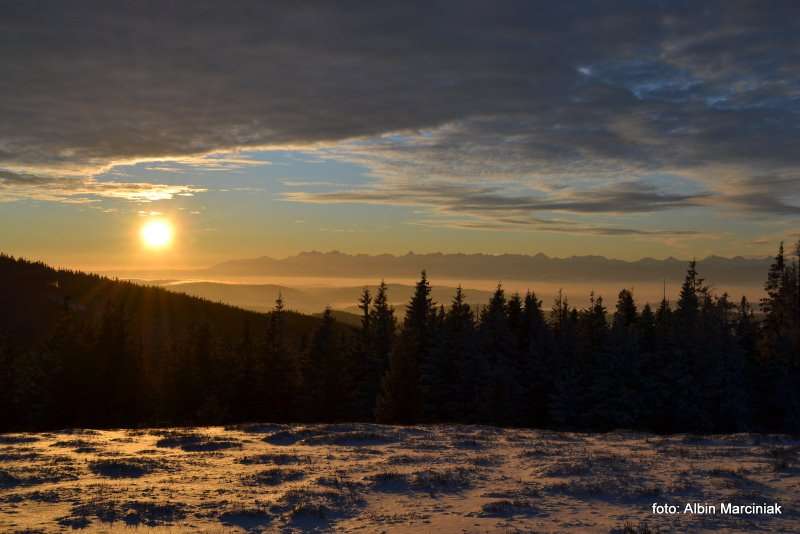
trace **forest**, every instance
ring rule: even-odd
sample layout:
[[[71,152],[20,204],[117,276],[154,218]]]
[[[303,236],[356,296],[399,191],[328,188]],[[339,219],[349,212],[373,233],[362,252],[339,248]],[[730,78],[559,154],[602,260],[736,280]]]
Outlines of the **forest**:
[[[151,425],[194,425],[251,421],[300,422],[374,421],[393,424],[468,423],[583,431],[604,431],[623,428],[663,433],[800,432],[800,244],[788,255],[782,243],[766,276],[764,299],[755,304],[715,293],[690,261],[677,301],[638,306],[631,291],[623,288],[612,303],[592,294],[589,306],[577,310],[562,293],[548,307],[533,293],[507,295],[500,284],[487,304],[472,308],[460,287],[449,303],[433,303],[430,283],[424,270],[404,311],[390,307],[385,283],[373,294],[365,288],[359,302],[361,321],[359,328],[338,323],[328,308],[320,319],[288,311],[280,297],[269,314],[259,314],[151,287],[46,266],[3,254],[0,260],[0,431],[84,427],[107,428]]]

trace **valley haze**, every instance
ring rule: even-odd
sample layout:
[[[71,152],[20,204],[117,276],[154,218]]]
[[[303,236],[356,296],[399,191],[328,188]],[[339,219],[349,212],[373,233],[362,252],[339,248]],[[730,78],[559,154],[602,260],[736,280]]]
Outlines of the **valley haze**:
[[[584,306],[592,292],[611,301],[622,288],[632,289],[639,301],[657,305],[665,295],[669,299],[677,298],[688,259],[667,258],[660,260],[651,258],[629,261],[596,256],[550,257],[543,254],[450,254],[438,253],[394,255],[348,254],[336,251],[328,252],[311,251],[283,258],[262,257],[222,262],[204,269],[182,270],[133,271],[116,270],[103,273],[159,285],[171,290],[231,304],[257,311],[269,311],[280,293],[289,308],[306,313],[319,313],[327,306],[343,311],[355,312],[358,297],[364,286],[373,290],[382,279],[389,283],[389,297],[395,306],[403,306],[410,296],[419,273],[424,269],[432,281],[434,301],[447,305],[460,284],[465,289],[467,301],[475,305],[485,303],[499,282],[509,293],[533,291],[549,305],[561,289],[573,304]],[[771,263],[771,258],[755,258],[712,256],[698,260],[698,268],[716,293],[726,292],[733,298],[744,296],[756,303],[763,295],[763,274]]]

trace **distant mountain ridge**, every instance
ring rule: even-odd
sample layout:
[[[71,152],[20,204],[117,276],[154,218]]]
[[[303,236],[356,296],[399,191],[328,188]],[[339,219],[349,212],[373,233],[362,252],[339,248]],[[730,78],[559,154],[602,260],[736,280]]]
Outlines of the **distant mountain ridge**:
[[[311,251],[280,259],[266,257],[227,261],[211,267],[206,271],[214,275],[261,276],[401,277],[416,277],[424,268],[431,277],[459,279],[533,280],[566,282],[605,281],[623,281],[627,282],[668,280],[673,281],[682,279],[688,261],[671,257],[661,260],[651,258],[629,261],[589,255],[564,258],[553,258],[541,253],[533,255],[515,254],[490,255],[486,254],[447,254],[441,253],[419,254],[410,253],[400,256],[388,254],[374,255],[360,254],[352,255],[336,251],[328,252]],[[698,268],[704,277],[717,283],[734,284],[761,284],[771,258],[745,258],[740,256],[728,258],[713,255],[698,261]]]

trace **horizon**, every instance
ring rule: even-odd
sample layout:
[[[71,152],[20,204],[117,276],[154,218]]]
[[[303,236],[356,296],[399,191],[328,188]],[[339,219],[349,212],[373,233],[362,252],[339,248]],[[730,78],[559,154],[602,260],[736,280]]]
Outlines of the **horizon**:
[[[244,310],[262,313],[274,310],[276,299],[281,298],[285,309],[307,315],[319,315],[326,309],[349,313],[354,318],[358,317],[358,298],[366,288],[375,293],[381,281],[388,286],[388,301],[396,313],[402,312],[420,279],[416,270],[413,275],[371,276],[360,274],[325,276],[309,274],[229,274],[206,271],[86,271],[42,263],[49,268],[82,274],[95,274],[112,281],[120,281],[164,289],[170,292],[198,297],[209,303],[221,303]],[[448,275],[432,276],[428,270],[427,280],[435,296],[434,305],[451,306],[457,287],[463,290],[465,299],[478,312],[499,288],[508,296],[533,294],[546,306],[562,297],[576,310],[588,310],[593,304],[593,299],[598,298],[610,306],[622,291],[629,291],[639,306],[649,305],[655,310],[663,300],[670,306],[678,301],[687,266],[676,260],[680,267],[669,277],[633,282],[623,277],[610,279],[551,279],[532,276],[498,278],[454,277]],[[725,282],[718,284],[712,279],[702,278],[709,296],[715,299],[723,295],[737,303],[743,296],[751,305],[757,303],[766,295],[761,278],[747,283]],[[0,256],[29,262],[38,260],[12,256],[0,251]],[[702,265],[698,261],[699,275],[703,277]],[[265,289],[273,291],[268,297],[262,293]],[[201,274],[203,278],[190,278],[194,274]],[[247,288],[245,295],[236,288]],[[606,313],[611,317],[613,312],[610,307]]]
[[[264,312],[272,309],[282,290],[289,291],[282,297],[287,308],[305,314],[317,314],[326,307],[349,313],[357,313],[358,296],[364,288],[371,287],[373,292],[381,280],[400,291],[389,291],[389,300],[396,309],[402,310],[418,278],[419,270],[405,265],[398,273],[397,266],[383,270],[379,266],[367,271],[350,272],[347,267],[334,269],[329,265],[300,264],[308,271],[297,271],[297,265],[290,265],[288,272],[280,269],[282,261],[304,258],[303,253],[284,259],[275,259],[267,257],[233,261],[255,262],[255,266],[241,271],[225,271],[226,262],[198,269],[142,270],[84,270],[44,263],[54,268],[93,273],[109,278],[156,286],[174,292],[187,294],[253,311]],[[449,305],[457,287],[462,287],[469,303],[481,307],[494,290],[501,286],[508,295],[534,293],[545,303],[551,303],[561,292],[579,310],[590,304],[593,296],[602,298],[610,305],[621,290],[630,290],[640,305],[648,304],[656,308],[663,298],[668,302],[675,302],[679,296],[681,281],[690,262],[673,258],[665,260],[651,260],[650,265],[661,263],[662,271],[643,276],[597,274],[598,263],[591,263],[567,274],[555,275],[551,272],[524,271],[501,271],[505,275],[493,276],[499,271],[486,271],[487,265],[477,266],[480,275],[471,274],[459,275],[452,272],[453,265],[441,264],[434,270],[422,267],[437,295],[437,304]],[[763,273],[772,259],[767,257],[754,259],[710,257],[697,260],[699,271],[712,295],[726,295],[735,302],[743,297],[756,304],[765,296]],[[757,262],[744,275],[716,269],[708,277],[703,260],[716,260],[728,262]],[[534,259],[545,256],[546,261],[567,262],[584,259],[615,262],[619,261],[599,256],[576,256],[569,258],[550,258],[543,255],[493,255],[477,254],[472,257],[500,259],[505,257]],[[308,251],[304,257],[323,258],[332,254],[351,260],[363,259],[365,255],[347,255],[337,251],[328,252]],[[395,260],[426,255],[412,254],[399,255],[366,255],[371,258]],[[259,259],[278,263],[278,272],[273,272],[259,263]],[[248,288],[249,295],[242,294],[236,287]],[[267,296],[263,294],[264,289],[273,291]],[[440,260],[448,255],[434,254]],[[624,262],[634,266],[638,262]]]
[[[126,264],[109,265],[105,264],[90,265],[71,262],[67,260],[62,261],[43,255],[31,255],[17,254],[13,251],[0,249],[0,253],[13,257],[42,262],[59,269],[71,269],[102,274],[133,272],[143,273],[150,272],[188,272],[208,270],[221,265],[229,263],[263,260],[272,260],[279,261],[306,256],[314,256],[337,255],[353,257],[381,257],[402,258],[412,256],[477,256],[496,257],[513,256],[530,258],[543,257],[547,259],[564,261],[590,258],[624,262],[629,264],[647,261],[688,263],[693,260],[701,263],[705,261],[718,259],[725,260],[765,261],[774,259],[774,252],[756,255],[733,255],[729,256],[713,254],[701,257],[676,257],[671,255],[662,257],[644,256],[630,259],[596,254],[573,254],[566,256],[555,256],[540,252],[525,253],[521,252],[443,252],[439,251],[421,252],[410,250],[403,253],[379,252],[346,252],[338,249],[320,250],[302,250],[286,255],[258,254],[254,252],[251,256],[223,258],[217,261],[192,265],[172,265],[165,267],[153,263],[142,266]],[[791,251],[793,243],[783,243],[787,250]],[[777,249],[779,243],[775,243],[773,248]]]

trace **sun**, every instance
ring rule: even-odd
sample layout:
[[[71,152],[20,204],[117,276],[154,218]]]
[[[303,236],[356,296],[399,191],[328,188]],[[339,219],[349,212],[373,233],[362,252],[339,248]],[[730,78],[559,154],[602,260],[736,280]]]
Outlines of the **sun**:
[[[170,246],[173,240],[174,234],[174,230],[172,225],[169,221],[161,219],[157,219],[146,222],[140,229],[140,237],[145,247],[156,250],[166,248]]]

